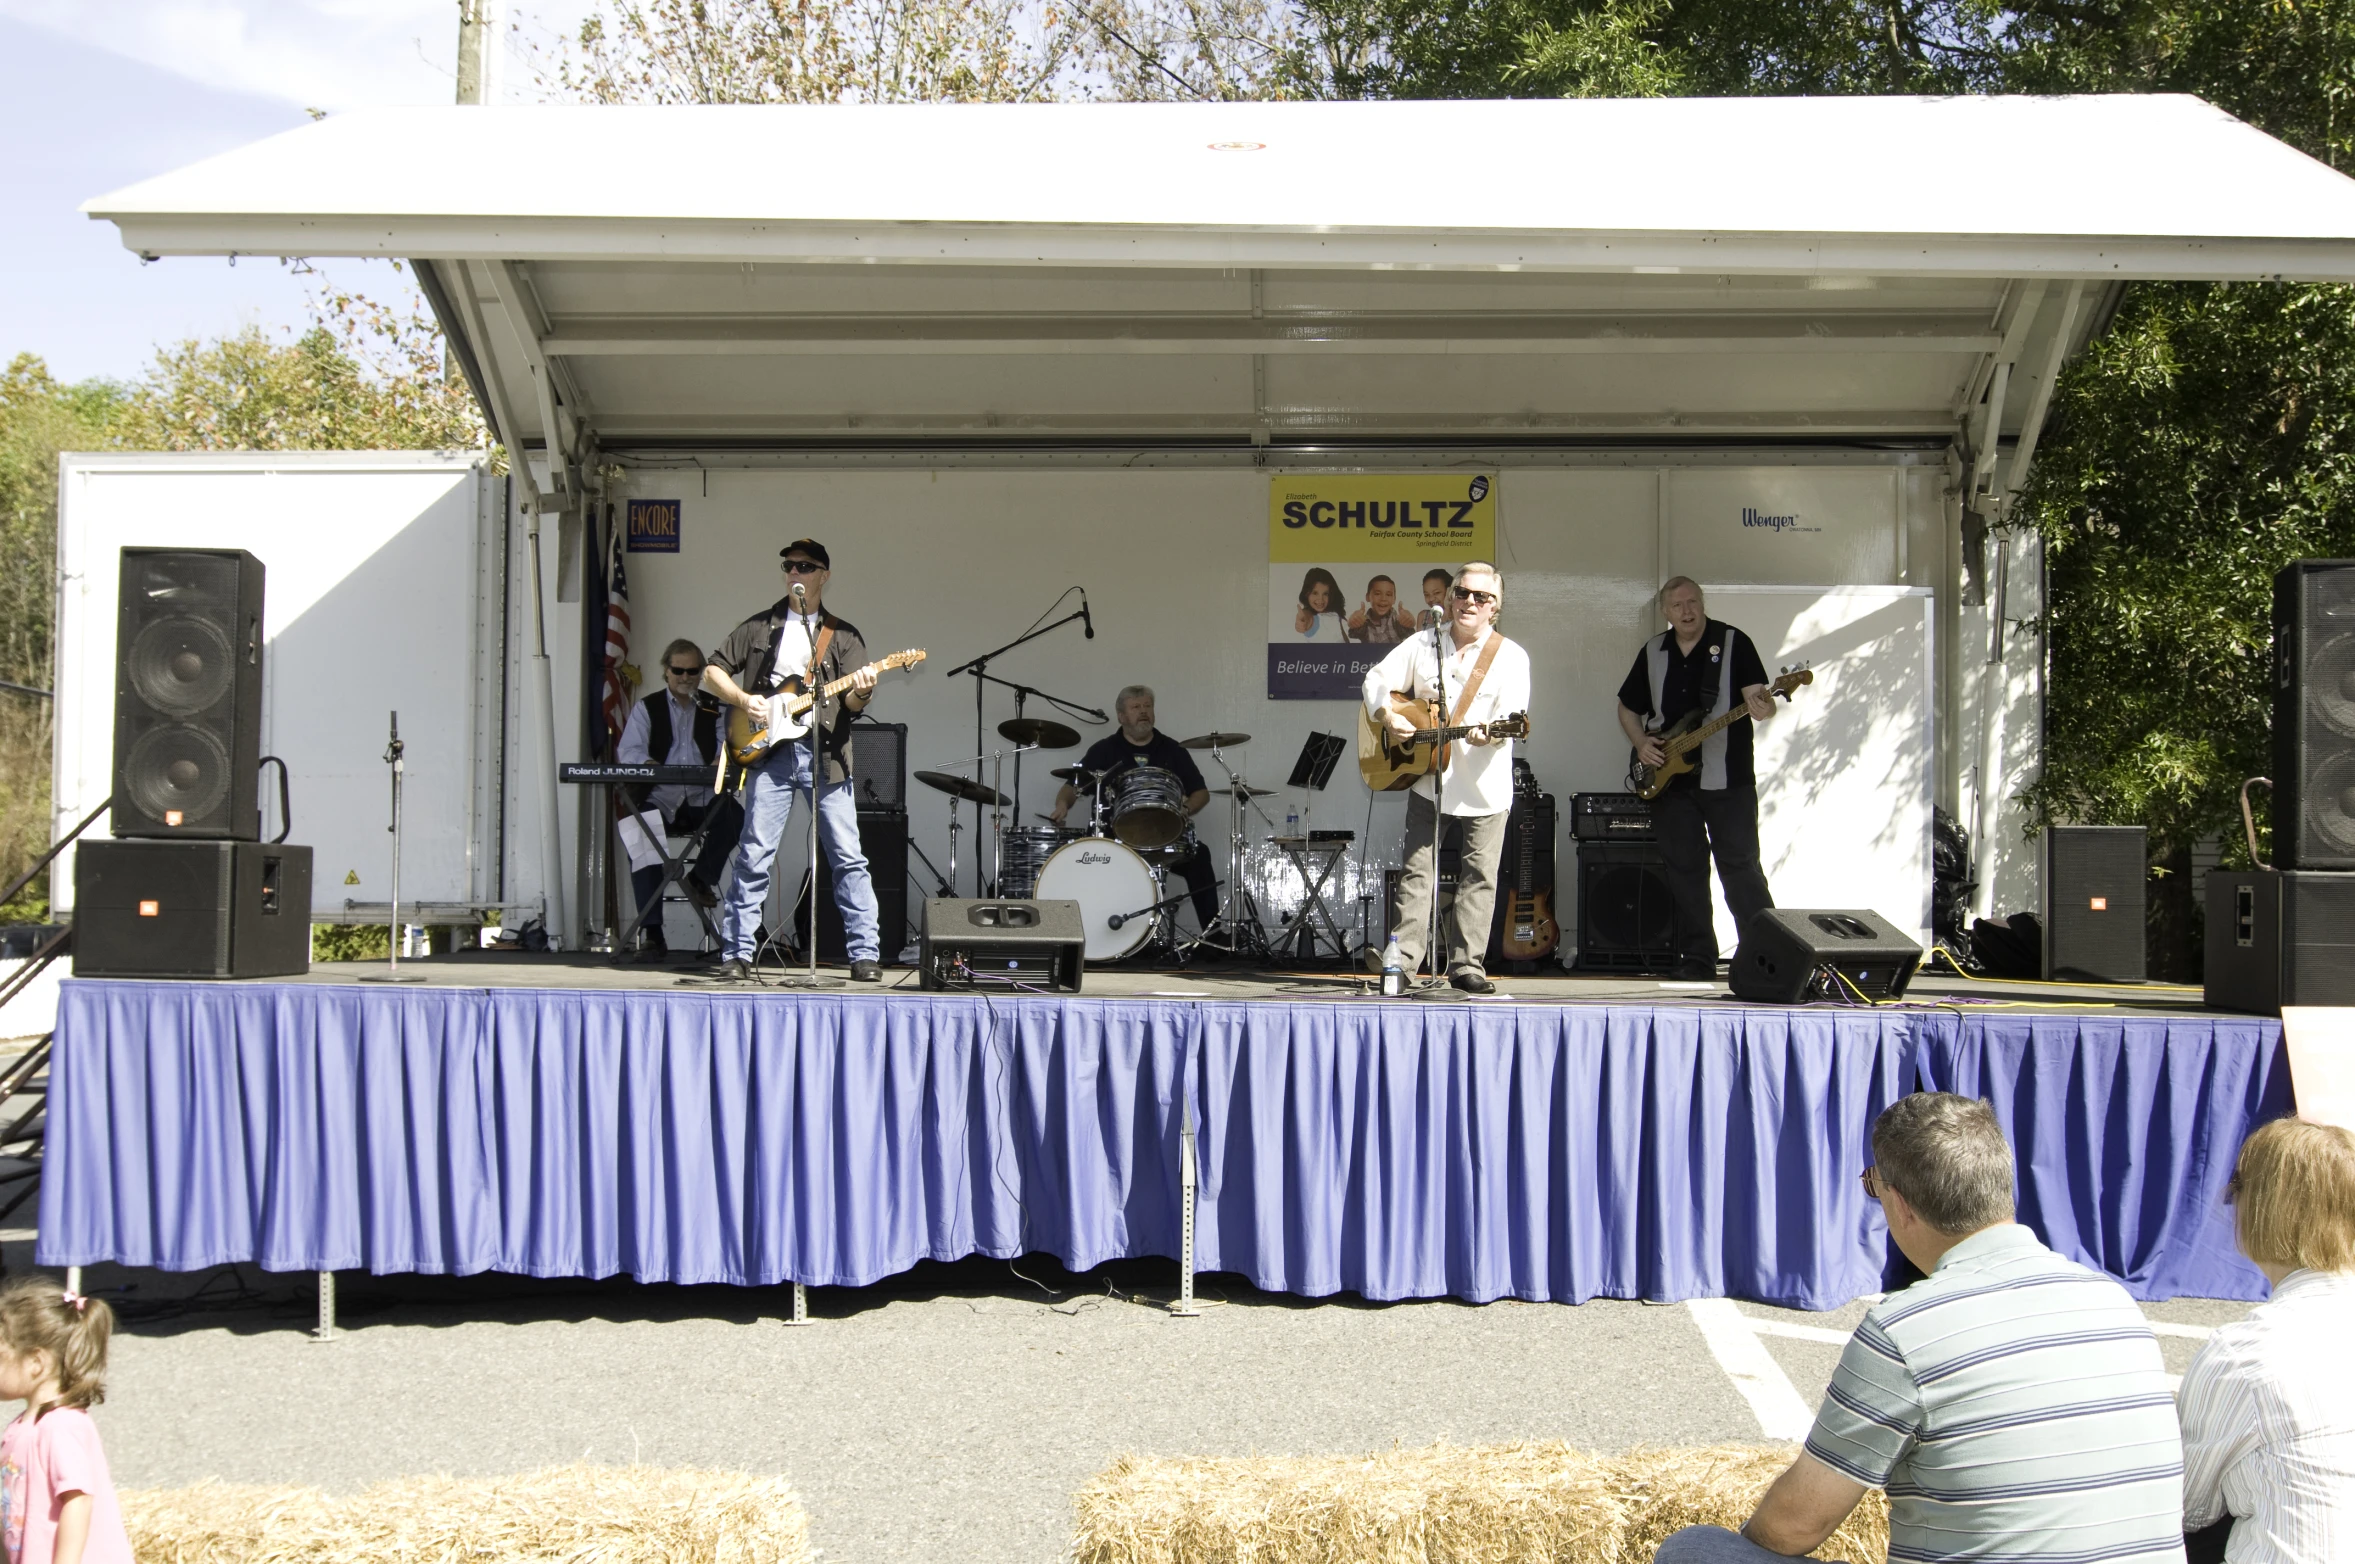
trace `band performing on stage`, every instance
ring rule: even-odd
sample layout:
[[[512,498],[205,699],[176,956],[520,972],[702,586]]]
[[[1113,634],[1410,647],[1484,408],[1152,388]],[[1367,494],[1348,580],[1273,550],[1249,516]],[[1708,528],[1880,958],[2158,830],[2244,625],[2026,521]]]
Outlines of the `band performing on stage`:
[[[1407,793],[1403,833],[1384,871],[1355,831],[1277,827],[1257,787],[1227,759],[1251,734],[1217,730],[1178,740],[1158,729],[1156,691],[1130,683],[1113,700],[1114,731],[1050,774],[1060,783],[1051,809],[1025,818],[1001,784],[953,771],[915,771],[927,788],[990,809],[977,888],[1003,900],[1073,901],[1081,910],[1087,963],[1363,963],[1395,994],[1421,972],[1467,994],[1494,992],[1488,971],[1508,827],[1518,797],[1539,791],[1514,756],[1538,701],[1530,654],[1500,630],[1506,582],[1493,562],[1474,561],[1421,576],[1422,610],[1411,613],[1387,574],[1371,578],[1365,607],[1346,619],[1348,640],[1388,649],[1361,681],[1358,768],[1370,791]],[[717,948],[719,966],[699,982],[750,982],[765,950],[786,959],[811,932],[764,922],[775,858],[816,769],[816,829],[853,981],[874,983],[902,930],[884,930],[853,794],[853,720],[874,701],[882,674],[923,660],[921,649],[873,660],[858,628],[826,607],[832,560],[824,544],[805,537],[781,550],[785,595],[734,627],[707,658],[687,639],[665,648],[661,687],[631,708],[614,759],[658,784],[631,792],[636,831],[685,840],[676,854],[633,845],[631,918],[615,953],[642,931],[638,959],[667,960],[660,897],[676,882]],[[1773,902],[1760,862],[1751,720],[1768,721],[1805,671],[1770,682],[1756,647],[1737,627],[1708,618],[1699,584],[1677,576],[1654,599],[1668,629],[1644,641],[1618,693],[1614,713],[1631,747],[1624,807],[1650,811],[1674,905],[1673,975],[1708,979],[1718,970],[1709,874],[1712,859],[1738,925]],[[1080,731],[1052,719],[1014,717],[997,727],[1016,755],[1079,747]],[[1215,795],[1226,799],[1226,878],[1196,825]],[[1507,885],[1522,906],[1550,899],[1552,886]],[[1317,769],[1319,734],[1290,781]],[[1526,942],[1496,944],[1508,959],[1526,955]],[[948,890],[958,876],[953,815]],[[1214,786],[1197,757],[1206,753],[1222,776]],[[1057,702],[1084,719],[1106,715]]]

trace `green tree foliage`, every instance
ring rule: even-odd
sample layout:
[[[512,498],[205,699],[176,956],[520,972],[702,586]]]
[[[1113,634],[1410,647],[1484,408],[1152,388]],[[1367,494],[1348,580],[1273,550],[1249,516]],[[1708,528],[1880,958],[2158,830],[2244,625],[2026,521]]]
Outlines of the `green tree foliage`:
[[[2222,836],[2229,860],[2246,859],[2235,826],[2239,783],[2268,767],[2264,648],[2270,575],[2299,556],[2355,554],[2355,488],[2348,475],[2355,292],[2342,287],[2138,284],[2129,288],[2105,338],[2064,375],[2030,483],[2010,520],[2041,533],[2048,569],[2049,690],[2045,774],[2026,794],[2031,820],[2141,823],[2151,831],[2153,970],[2176,977],[2197,975],[2199,922],[2189,871],[2194,843]],[[2177,91],[2197,94],[2344,172],[2355,167],[2355,8],[2341,0],[1451,0],[1303,0],[1304,20],[1286,66],[1295,89],[1315,95],[1416,97]],[[2001,170],[1973,195],[2000,211]]]

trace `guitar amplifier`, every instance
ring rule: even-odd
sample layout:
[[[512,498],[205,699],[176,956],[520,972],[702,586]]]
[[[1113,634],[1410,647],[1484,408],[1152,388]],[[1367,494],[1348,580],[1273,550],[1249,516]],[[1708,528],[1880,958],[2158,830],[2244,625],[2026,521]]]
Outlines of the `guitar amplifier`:
[[[1589,840],[1580,841],[1577,851],[1578,921],[1579,939],[1575,969],[1588,974],[1665,972],[1676,963],[1674,897],[1665,876],[1665,862],[1656,843],[1648,840],[1615,841]]]
[[[1084,969],[1085,923],[1079,903],[1073,900],[979,900],[936,898],[925,903],[919,958],[920,988],[931,990],[1018,985],[1059,992],[1079,993]]]
[[[1581,793],[1573,795],[1571,803],[1571,834],[1575,840],[1654,840],[1655,834],[1650,802],[1632,793]]]
[[[903,810],[861,807],[856,811],[861,848],[867,860],[877,907],[881,964],[895,965],[909,941],[908,818]],[[832,890],[832,876],[821,851],[816,882],[818,901],[818,953],[821,960],[838,963],[848,960],[846,932]],[[811,879],[806,869],[792,919],[792,941],[797,947],[808,926]]]

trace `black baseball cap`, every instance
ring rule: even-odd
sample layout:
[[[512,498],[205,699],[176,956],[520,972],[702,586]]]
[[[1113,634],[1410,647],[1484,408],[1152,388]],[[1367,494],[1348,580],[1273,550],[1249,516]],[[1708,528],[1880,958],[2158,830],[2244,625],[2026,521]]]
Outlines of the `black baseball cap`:
[[[830,557],[824,545],[809,539],[799,539],[786,545],[780,552],[781,560],[798,550],[814,560],[823,568],[830,570]]]

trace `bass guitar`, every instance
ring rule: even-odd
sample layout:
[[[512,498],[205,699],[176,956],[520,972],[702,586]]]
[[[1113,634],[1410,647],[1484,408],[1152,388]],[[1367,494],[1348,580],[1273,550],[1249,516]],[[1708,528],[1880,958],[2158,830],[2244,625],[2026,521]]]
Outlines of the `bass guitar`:
[[[1391,694],[1388,708],[1406,717],[1415,730],[1408,739],[1395,738],[1359,705],[1358,761],[1362,777],[1373,791],[1404,791],[1422,778],[1444,770],[1452,743],[1480,734],[1492,739],[1526,737],[1531,729],[1526,711],[1477,725],[1441,726],[1444,719],[1435,702],[1422,701],[1408,695]]]
[[[728,746],[736,763],[749,766],[774,745],[798,739],[809,731],[809,716],[820,699],[830,699],[850,690],[859,674],[871,671],[879,674],[892,669],[910,667],[925,660],[927,653],[919,648],[897,652],[825,684],[813,693],[799,675],[789,676],[779,690],[764,699],[762,723],[756,728],[753,715],[738,705],[728,708]]]
[[[1554,816],[1552,799],[1541,792],[1527,763],[1515,760],[1514,783],[1517,805],[1508,823],[1515,860],[1498,919],[1502,956],[1513,961],[1536,961],[1552,953],[1559,945],[1561,931],[1550,907],[1553,883],[1550,875],[1540,884],[1538,873],[1541,853],[1548,849]]]
[[[1689,711],[1656,735],[1662,745],[1663,759],[1659,767],[1645,767],[1636,751],[1631,750],[1627,784],[1630,791],[1647,800],[1656,799],[1676,776],[1692,770],[1698,765],[1697,753],[1704,742],[1735,722],[1751,716],[1746,703],[1737,701],[1728,711],[1713,719],[1705,719],[1699,711]],[[1812,671],[1805,664],[1795,669],[1786,668],[1770,687],[1770,695],[1788,701],[1795,690],[1813,681]]]

